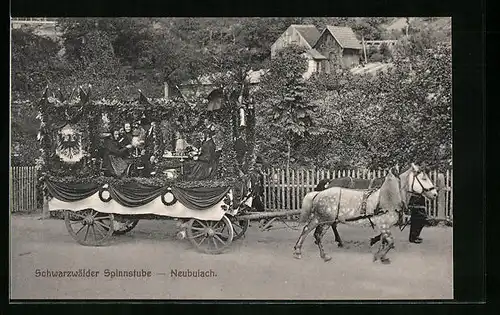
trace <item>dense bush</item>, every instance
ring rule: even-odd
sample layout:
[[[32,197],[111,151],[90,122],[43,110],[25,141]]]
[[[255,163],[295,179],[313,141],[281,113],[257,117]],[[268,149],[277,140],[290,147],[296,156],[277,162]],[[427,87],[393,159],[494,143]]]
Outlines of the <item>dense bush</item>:
[[[381,53],[377,52],[370,56],[370,57],[369,61],[372,62],[382,62],[384,60],[384,56]]]

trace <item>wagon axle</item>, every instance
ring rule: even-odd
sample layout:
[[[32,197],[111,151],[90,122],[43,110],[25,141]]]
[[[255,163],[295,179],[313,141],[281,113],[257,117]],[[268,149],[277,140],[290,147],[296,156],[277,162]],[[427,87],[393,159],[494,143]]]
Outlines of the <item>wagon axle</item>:
[[[86,225],[93,225],[94,223],[94,219],[91,215],[87,215],[83,221],[83,224]]]
[[[214,229],[209,228],[204,229],[206,230],[199,232],[200,236],[209,237],[213,237],[217,234]],[[186,238],[187,234],[186,235],[186,230],[182,230],[177,233],[177,239],[182,240]]]

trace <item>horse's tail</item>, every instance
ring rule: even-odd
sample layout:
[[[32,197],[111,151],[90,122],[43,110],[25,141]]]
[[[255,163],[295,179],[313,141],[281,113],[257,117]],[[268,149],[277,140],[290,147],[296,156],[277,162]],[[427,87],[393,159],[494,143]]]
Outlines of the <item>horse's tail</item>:
[[[315,196],[320,192],[318,191],[314,191],[307,193],[303,199],[302,206],[301,214],[300,215],[299,222],[303,223],[306,222],[313,208],[313,200]]]

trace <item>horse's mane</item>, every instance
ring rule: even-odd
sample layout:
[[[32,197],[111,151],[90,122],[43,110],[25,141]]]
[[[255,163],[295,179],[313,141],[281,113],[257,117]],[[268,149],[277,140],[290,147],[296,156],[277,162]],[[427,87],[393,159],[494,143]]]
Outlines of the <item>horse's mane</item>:
[[[400,210],[402,205],[402,201],[400,191],[400,182],[398,178],[390,171],[385,178],[384,182],[380,188],[379,197],[379,207],[384,210]]]

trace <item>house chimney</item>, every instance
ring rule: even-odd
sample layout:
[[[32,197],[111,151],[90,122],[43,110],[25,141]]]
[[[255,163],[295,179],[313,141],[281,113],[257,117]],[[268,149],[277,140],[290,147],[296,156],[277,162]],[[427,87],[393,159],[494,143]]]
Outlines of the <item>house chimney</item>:
[[[167,100],[169,99],[169,87],[168,82],[165,81],[164,84],[164,99]]]

